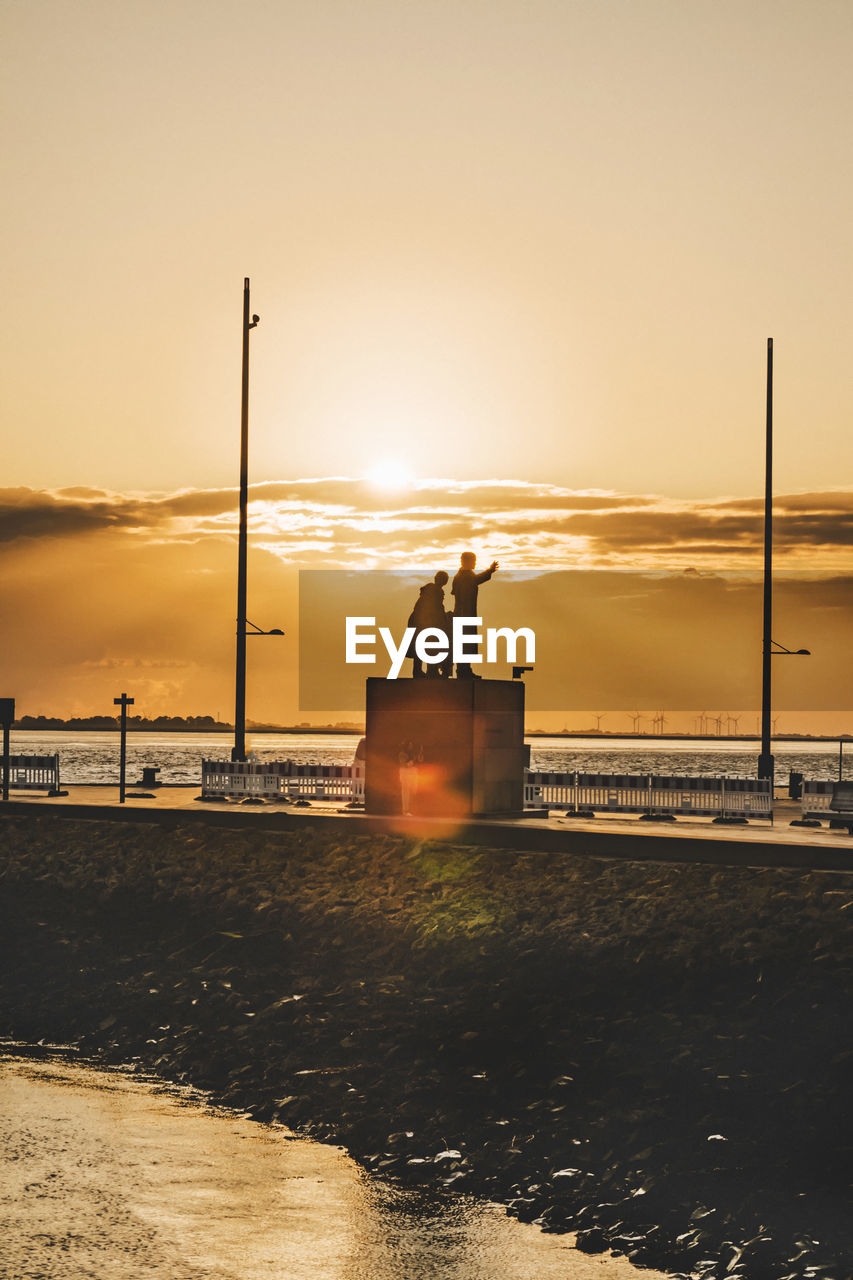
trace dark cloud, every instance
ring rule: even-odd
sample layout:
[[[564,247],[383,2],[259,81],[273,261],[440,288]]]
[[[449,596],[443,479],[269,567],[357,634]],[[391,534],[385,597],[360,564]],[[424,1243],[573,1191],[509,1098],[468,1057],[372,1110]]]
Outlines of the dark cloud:
[[[744,517],[709,515],[702,510],[685,510],[626,513],[622,512],[601,514],[594,517],[572,516],[563,523],[567,531],[593,538],[602,549],[615,550],[640,547],[657,548],[690,547],[694,544],[711,541],[719,545],[734,546],[747,542],[752,546],[758,546],[761,523]]]
[[[95,500],[78,500],[55,497],[51,494],[27,490],[0,490],[0,543],[22,538],[36,539],[73,536],[93,531],[131,526],[139,522],[129,505],[123,501]]]
[[[853,490],[836,490],[832,491],[789,495],[774,498],[774,507],[784,510],[797,511],[802,510],[850,517],[853,513]]]
[[[853,510],[849,510],[845,513],[828,514],[822,513],[807,514],[774,520],[774,540],[778,539],[791,546],[802,544],[815,547],[845,547],[853,545]]]

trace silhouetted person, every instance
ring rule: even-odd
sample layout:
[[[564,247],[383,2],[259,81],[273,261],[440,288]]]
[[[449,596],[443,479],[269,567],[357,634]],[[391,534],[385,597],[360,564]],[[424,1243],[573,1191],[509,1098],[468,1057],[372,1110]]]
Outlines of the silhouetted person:
[[[412,741],[402,741],[399,746],[398,755],[399,776],[401,791],[401,812],[405,815],[411,814],[411,807],[418,790],[418,765],[423,762],[424,755],[422,746]]]
[[[421,677],[425,675],[440,675],[449,676],[452,663],[451,654],[442,664],[427,664],[427,672],[416,653],[415,646],[418,634],[427,628],[437,628],[449,636],[451,625],[451,615],[446,612],[444,605],[444,587],[448,580],[448,574],[442,569],[435,574],[433,582],[424,585],[420,590],[419,597],[406,625],[416,627],[416,633],[412,640],[408,653],[413,661],[413,677]]]
[[[497,561],[493,561],[489,569],[478,574],[475,572],[476,556],[470,551],[461,554],[460,567],[453,580],[451,591],[454,597],[453,617],[478,617],[477,608],[478,588],[481,583],[488,581],[499,566]],[[471,670],[470,664],[457,664],[457,678],[481,678]]]

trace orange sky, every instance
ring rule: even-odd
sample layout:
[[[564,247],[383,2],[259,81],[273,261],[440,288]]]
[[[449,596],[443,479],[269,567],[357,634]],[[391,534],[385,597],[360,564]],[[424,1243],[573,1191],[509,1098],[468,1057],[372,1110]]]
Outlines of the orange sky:
[[[36,3],[7,5],[4,20],[4,241],[1,536],[4,679],[23,712],[99,711],[126,684],[152,712],[231,712],[233,517],[239,422],[239,317],[243,276],[262,319],[252,338],[252,617],[294,628],[295,573],[299,566],[432,563],[468,544],[517,568],[665,566],[722,572],[754,562],[762,481],[765,338],[776,339],[776,492],[781,495],[780,553],[796,571],[848,575],[853,467],[848,343],[853,267],[847,244],[853,213],[853,10],[843,2],[660,0],[421,3],[152,3],[140,5]],[[262,640],[253,648],[249,715],[296,718],[293,651]],[[401,465],[419,486],[391,494],[361,483],[384,460]]]
[[[249,717],[284,722],[354,718],[352,705],[297,707],[299,570],[411,569],[415,586],[442,566],[453,573],[461,550],[474,546],[483,565],[496,556],[504,567],[480,601],[487,625],[533,625],[538,635],[537,673],[529,679],[529,703],[543,727],[587,726],[580,710],[753,711],[759,699],[761,512],[760,499],[674,501],[648,494],[578,491],[524,482],[424,483],[390,492],[360,481],[329,479],[257,483],[250,488],[249,616],[259,627],[284,627],[285,640],[259,639],[249,644]],[[236,492],[212,489],[141,495],[79,489],[0,491],[0,556],[3,561],[5,676],[23,714],[84,714],[103,710],[123,688],[134,694],[141,714],[230,714],[233,696]],[[853,695],[848,639],[853,619],[853,489],[778,496],[775,523],[778,579],[775,635],[790,648],[811,647],[816,657],[777,663],[776,708],[790,711],[784,725],[846,732]],[[349,598],[357,614],[380,613],[383,595],[369,573]],[[509,588],[519,570],[536,572],[537,592],[523,598]],[[343,622],[323,650],[332,662],[343,653]],[[398,630],[412,605],[407,594],[399,600]],[[691,714],[681,714],[669,727],[690,728]],[[314,627],[311,652],[321,652]],[[839,714],[805,717],[806,710]]]

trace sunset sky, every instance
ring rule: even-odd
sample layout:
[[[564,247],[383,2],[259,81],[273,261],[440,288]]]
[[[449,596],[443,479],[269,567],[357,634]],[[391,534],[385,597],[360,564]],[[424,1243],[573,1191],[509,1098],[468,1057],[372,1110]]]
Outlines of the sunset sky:
[[[299,568],[454,568],[464,548],[516,570],[664,572],[674,609],[685,575],[740,583],[760,571],[766,337],[775,337],[778,571],[806,587],[780,598],[779,640],[816,653],[778,677],[782,728],[853,729],[853,678],[844,647],[853,596],[853,383],[849,350],[853,301],[853,9],[849,3],[775,0],[409,3],[60,3],[12,0],[4,15],[4,239],[0,637],[4,688],[23,714],[104,714],[125,687],[143,714],[231,714],[242,278],[252,277],[251,482],[250,619],[289,634],[250,646],[249,717],[268,720],[329,719],[296,705],[297,576]],[[726,594],[701,597],[695,702],[663,597],[643,619],[661,659],[660,706],[702,711],[700,675],[738,619],[737,677],[729,710],[744,710],[762,619],[728,609]],[[603,711],[607,671],[624,671],[626,655],[611,634],[606,664],[596,645],[587,653],[573,706]]]

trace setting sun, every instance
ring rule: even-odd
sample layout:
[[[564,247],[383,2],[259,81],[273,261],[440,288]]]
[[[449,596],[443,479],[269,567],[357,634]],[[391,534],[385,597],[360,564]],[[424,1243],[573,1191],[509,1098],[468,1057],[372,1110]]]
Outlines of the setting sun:
[[[413,475],[406,465],[397,460],[385,458],[376,462],[366,474],[366,479],[373,487],[386,491],[400,490],[410,487],[414,479]]]

